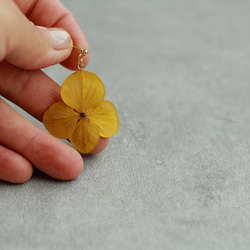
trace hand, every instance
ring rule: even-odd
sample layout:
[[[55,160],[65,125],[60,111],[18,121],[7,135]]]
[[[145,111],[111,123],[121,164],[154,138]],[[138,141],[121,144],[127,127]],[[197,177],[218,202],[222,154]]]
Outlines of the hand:
[[[0,0],[0,94],[16,104],[41,121],[44,113],[52,104],[60,100],[60,86],[51,79],[39,69],[61,62],[68,69],[77,70],[77,57],[79,52],[72,49],[74,44],[81,48],[88,48],[88,44],[76,21],[68,10],[57,0],[50,1],[42,0],[35,1],[31,0],[17,0],[13,1],[7,0]],[[68,180],[74,179],[81,173],[83,166],[83,161],[81,156],[76,150],[43,131],[24,118],[8,105],[4,100],[0,97],[0,179],[15,183],[22,183],[28,180],[32,175],[34,166],[55,179]],[[108,144],[108,138],[102,138],[92,153],[97,153],[103,150]],[[85,56],[84,61],[84,66],[88,64],[89,56]]]

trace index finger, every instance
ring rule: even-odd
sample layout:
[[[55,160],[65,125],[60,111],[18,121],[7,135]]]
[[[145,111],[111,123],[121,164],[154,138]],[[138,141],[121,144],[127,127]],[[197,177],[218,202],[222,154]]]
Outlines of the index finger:
[[[35,2],[35,5],[33,0],[21,1],[23,0],[15,0],[16,4],[18,5],[20,9],[26,16],[26,17],[36,25],[42,26],[50,28],[51,27],[61,28],[64,29],[70,34],[74,44],[78,47],[82,49],[89,49],[89,47],[86,39],[77,22],[71,12],[58,0],[49,1],[43,0],[39,0]],[[73,49],[71,54],[69,58],[62,63],[62,65],[69,69],[73,70],[77,70],[78,65],[78,56],[80,53],[80,51]],[[83,61],[83,66],[86,67],[89,61],[89,53],[86,57],[85,55]]]

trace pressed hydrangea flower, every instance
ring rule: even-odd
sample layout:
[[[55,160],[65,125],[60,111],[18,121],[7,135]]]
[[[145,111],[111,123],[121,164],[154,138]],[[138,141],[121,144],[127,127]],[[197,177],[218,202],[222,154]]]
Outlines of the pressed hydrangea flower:
[[[111,137],[119,130],[119,121],[117,112],[115,106],[110,101],[104,100],[105,92],[104,86],[100,78],[93,73],[81,70],[72,74],[66,79],[61,88],[61,97],[64,102],[58,102],[52,105],[44,114],[43,119],[43,123],[47,130],[54,136],[63,139],[68,139],[76,149],[83,153],[88,153],[93,150],[98,143],[101,137]]]

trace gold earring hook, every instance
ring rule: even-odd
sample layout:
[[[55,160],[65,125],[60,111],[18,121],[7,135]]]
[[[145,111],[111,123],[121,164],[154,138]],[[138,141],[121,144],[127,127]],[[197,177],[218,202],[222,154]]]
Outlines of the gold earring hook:
[[[78,57],[78,68],[79,70],[83,70],[84,69],[83,60],[84,56],[85,56],[89,53],[88,49],[81,49],[74,45],[73,46],[74,48],[80,51],[80,53]]]
[[[81,54],[83,54],[85,56],[89,53],[88,49],[82,49],[74,45],[73,46],[73,47],[81,52]]]

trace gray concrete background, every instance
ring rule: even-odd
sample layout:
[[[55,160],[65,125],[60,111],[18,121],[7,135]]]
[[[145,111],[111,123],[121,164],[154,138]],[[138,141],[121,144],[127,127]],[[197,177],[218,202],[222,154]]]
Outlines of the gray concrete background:
[[[12,185],[0,181],[0,249],[83,249],[87,250],[102,249],[116,250],[139,249],[147,250],[184,249],[250,249],[250,181],[250,153],[250,62],[250,2],[246,0],[175,1],[167,0],[128,0],[124,1],[104,0],[64,0],[63,2],[75,15],[88,40],[91,51],[91,60],[87,69],[99,75],[106,86],[106,98],[116,104],[120,118],[120,131],[111,139],[109,147],[101,154],[94,156],[84,156],[85,168],[82,173],[76,180],[68,182],[55,181],[37,170],[30,181],[23,185]],[[70,72],[59,66],[46,69],[48,74],[61,84]],[[18,111],[39,126],[44,127],[20,110]]]

